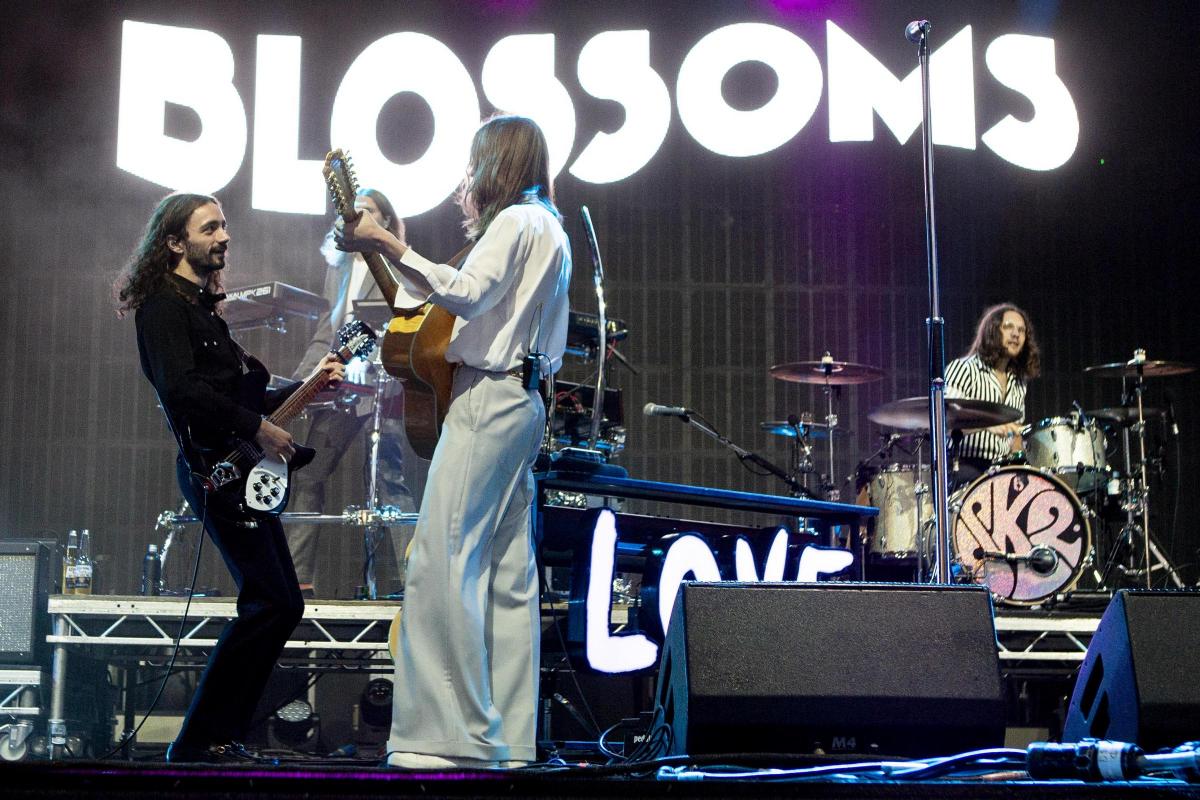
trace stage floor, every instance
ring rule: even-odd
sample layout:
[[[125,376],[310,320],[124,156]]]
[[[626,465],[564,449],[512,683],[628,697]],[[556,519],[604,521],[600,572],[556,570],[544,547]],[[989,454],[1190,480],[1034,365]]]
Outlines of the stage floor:
[[[925,781],[869,781],[847,778],[784,783],[761,780],[657,780],[652,767],[571,767],[448,773],[413,772],[369,767],[356,763],[332,764],[295,763],[274,767],[178,767],[161,763],[77,762],[20,762],[0,767],[6,797],[136,798],[263,797],[281,798],[464,797],[590,797],[768,797],[881,799],[908,798],[976,798],[983,800],[1014,798],[1060,798],[1067,800],[1098,798],[1200,798],[1200,786],[1171,781],[1089,784],[1076,781],[1024,781],[1014,772],[1005,777]]]

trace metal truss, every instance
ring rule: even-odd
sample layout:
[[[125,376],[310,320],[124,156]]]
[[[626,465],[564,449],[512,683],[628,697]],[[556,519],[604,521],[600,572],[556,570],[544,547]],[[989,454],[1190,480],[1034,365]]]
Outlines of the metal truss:
[[[1099,623],[1099,617],[1030,617],[997,615],[995,619],[998,652],[1001,662],[1050,662],[1058,664],[1077,664],[1084,659],[1088,645]]]

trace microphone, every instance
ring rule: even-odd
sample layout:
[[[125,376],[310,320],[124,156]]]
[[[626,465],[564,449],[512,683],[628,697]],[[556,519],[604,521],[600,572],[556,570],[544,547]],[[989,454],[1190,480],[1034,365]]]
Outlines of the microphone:
[[[1054,550],[1043,545],[1037,545],[1027,555],[1019,555],[994,551],[988,551],[981,547],[977,547],[972,554],[978,560],[989,560],[1002,561],[1011,564],[1027,563],[1034,572],[1040,575],[1046,575],[1052,573],[1058,564],[1059,556]]]
[[[1167,401],[1167,420],[1169,428],[1175,437],[1179,436],[1180,431],[1175,412],[1173,401],[1173,396],[1169,391],[1165,393]]]
[[[931,27],[929,20],[919,20],[910,22],[906,27],[905,32],[906,37],[912,44],[920,44],[921,40],[927,35]]]
[[[666,416],[686,418],[690,415],[689,409],[682,407],[668,406],[656,404],[652,402],[648,402],[643,409],[644,416]]]

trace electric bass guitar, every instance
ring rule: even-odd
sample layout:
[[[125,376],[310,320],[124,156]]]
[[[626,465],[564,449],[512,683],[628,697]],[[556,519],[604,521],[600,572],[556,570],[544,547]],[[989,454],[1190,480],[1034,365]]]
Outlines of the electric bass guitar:
[[[207,500],[225,510],[257,517],[277,516],[285,509],[290,496],[290,477],[292,472],[302,468],[311,462],[317,451],[312,448],[296,443],[294,456],[289,460],[266,456],[257,443],[231,436],[224,446],[231,448],[223,459],[203,466],[196,474],[207,495]],[[328,383],[328,373],[322,370],[309,377],[266,420],[280,427],[286,427]],[[331,351],[343,364],[354,358],[369,356],[376,344],[376,334],[364,323],[354,319],[337,332],[338,346]],[[242,400],[252,408],[261,401],[269,375],[264,371],[248,373],[241,388]]]
[[[442,307],[426,302],[410,309],[395,309],[395,303],[399,282],[384,259],[377,253],[363,253],[364,260],[393,314],[382,343],[381,360],[386,373],[405,382],[405,432],[414,451],[424,459],[432,458],[451,398],[455,365],[448,363],[445,357],[456,317]],[[345,222],[354,222],[360,213],[353,207],[359,186],[350,156],[338,148],[326,155],[323,172],[335,211]],[[469,245],[447,263],[457,268],[470,249]]]

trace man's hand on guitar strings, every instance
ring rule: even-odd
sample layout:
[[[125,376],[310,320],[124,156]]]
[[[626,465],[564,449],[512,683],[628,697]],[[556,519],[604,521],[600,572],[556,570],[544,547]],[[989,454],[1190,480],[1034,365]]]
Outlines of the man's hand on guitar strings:
[[[255,440],[266,456],[289,461],[295,452],[292,435],[285,430],[264,419],[255,435]]]
[[[336,386],[342,382],[345,378],[345,366],[334,354],[330,353],[325,356],[315,369],[313,374],[322,371],[328,372],[328,382],[330,386]]]

